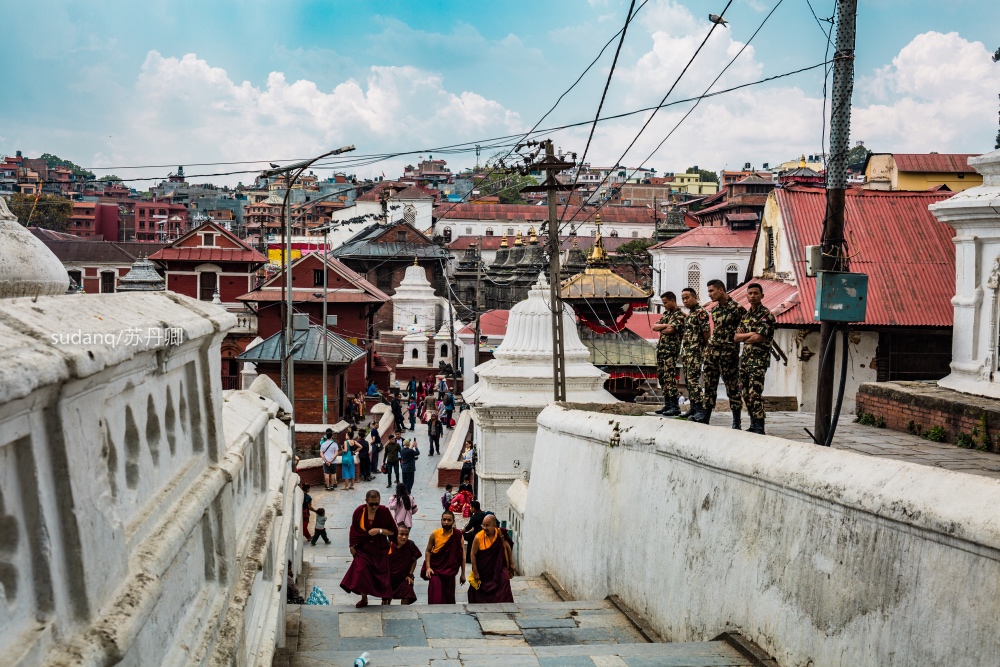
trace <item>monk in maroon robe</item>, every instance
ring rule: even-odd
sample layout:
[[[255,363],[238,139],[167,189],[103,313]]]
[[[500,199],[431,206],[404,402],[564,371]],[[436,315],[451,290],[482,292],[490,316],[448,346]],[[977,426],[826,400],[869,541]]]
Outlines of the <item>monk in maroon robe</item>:
[[[353,560],[340,585],[346,592],[363,596],[356,606],[361,607],[367,606],[369,595],[382,599],[391,598],[392,594],[388,557],[390,542],[395,540],[397,527],[389,508],[380,505],[380,493],[374,489],[366,493],[366,502],[354,511],[349,534],[349,543]]]
[[[468,593],[469,604],[484,603],[514,603],[510,580],[513,575],[513,564],[511,548],[505,530],[497,526],[497,521],[495,515],[487,515],[483,520],[482,529],[473,540],[471,554],[472,576]]]
[[[390,545],[388,557],[391,585],[393,591],[391,600],[383,600],[383,604],[390,604],[392,599],[399,599],[403,605],[409,605],[416,601],[417,597],[413,587],[415,566],[422,554],[419,549],[409,538],[410,528],[401,523],[398,527],[396,540]]]
[[[422,578],[429,581],[428,596],[428,604],[456,604],[455,585],[455,574],[461,572],[459,583],[465,584],[465,562],[462,532],[454,527],[455,517],[451,511],[445,511],[441,518],[441,528],[434,531],[429,538],[421,573]]]

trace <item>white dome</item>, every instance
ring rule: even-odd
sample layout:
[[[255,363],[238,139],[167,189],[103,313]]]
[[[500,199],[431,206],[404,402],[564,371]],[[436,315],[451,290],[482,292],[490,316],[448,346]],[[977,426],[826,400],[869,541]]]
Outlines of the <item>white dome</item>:
[[[0,198],[0,289],[0,298],[65,294],[69,286],[69,276],[61,261],[37,238],[25,227],[21,225],[9,210],[4,199]]]
[[[537,283],[530,288],[527,298],[517,304],[510,310],[506,333],[500,346],[495,350],[494,355],[496,359],[552,359],[553,353],[552,326],[552,315],[550,307],[550,286],[543,273]],[[571,308],[563,303],[563,321],[565,356],[566,362],[588,362],[590,353],[580,340],[576,327],[575,317]]]

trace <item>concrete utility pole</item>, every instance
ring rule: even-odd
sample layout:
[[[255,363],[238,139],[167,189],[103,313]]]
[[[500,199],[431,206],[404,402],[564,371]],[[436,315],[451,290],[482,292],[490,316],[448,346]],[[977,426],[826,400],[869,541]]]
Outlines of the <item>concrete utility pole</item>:
[[[481,280],[482,278],[482,262],[481,247],[477,251],[477,274],[476,283],[475,306],[474,357],[474,368],[480,364],[480,347],[481,325],[481,317],[483,305]],[[472,381],[476,381],[474,376]]]
[[[827,210],[821,239],[822,253],[822,271],[847,271],[848,261],[844,254],[844,213],[846,190],[846,176],[849,147],[851,101],[853,86],[857,0],[837,0],[837,39],[833,77],[830,145],[830,159],[827,170]],[[816,443],[822,444],[826,442],[831,423],[834,388],[835,354],[829,353],[838,324],[831,321],[822,321],[820,332],[820,367],[817,380],[816,407],[814,427]],[[848,354],[846,348],[840,353]]]

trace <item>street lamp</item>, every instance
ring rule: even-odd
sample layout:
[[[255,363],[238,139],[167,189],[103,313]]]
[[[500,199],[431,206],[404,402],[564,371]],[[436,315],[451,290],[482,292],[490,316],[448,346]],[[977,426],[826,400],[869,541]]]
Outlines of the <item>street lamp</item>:
[[[294,361],[292,357],[295,348],[290,345],[293,335],[293,314],[291,278],[292,235],[290,214],[288,205],[292,187],[305,170],[320,159],[356,150],[352,144],[325,153],[308,160],[264,171],[261,176],[268,177],[280,174],[287,175],[286,191],[282,206],[284,224],[283,231],[284,238],[283,267],[285,275],[284,283],[286,316],[285,321],[285,333],[281,340],[281,372],[284,391],[292,407],[293,424],[295,415],[294,386]]]

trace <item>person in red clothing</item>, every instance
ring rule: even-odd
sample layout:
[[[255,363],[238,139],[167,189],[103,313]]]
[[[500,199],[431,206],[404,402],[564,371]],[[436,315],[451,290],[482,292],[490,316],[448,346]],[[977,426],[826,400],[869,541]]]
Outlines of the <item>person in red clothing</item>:
[[[495,515],[486,515],[482,523],[482,530],[473,538],[471,556],[472,575],[468,597],[470,604],[483,603],[514,603],[510,580],[513,575],[513,562],[511,549],[505,530],[497,525],[497,521]]]
[[[383,599],[383,604],[389,604],[385,600],[392,597],[388,557],[390,542],[396,540],[397,526],[388,508],[380,505],[380,493],[374,489],[366,493],[366,501],[353,512],[349,535],[350,551],[354,559],[339,586],[348,593],[361,595],[361,600],[355,605],[360,608],[368,605],[368,595]]]
[[[431,534],[425,553],[421,577],[429,582],[428,595],[428,604],[456,604],[455,583],[455,574],[461,572],[459,583],[465,584],[465,563],[462,532],[455,528],[455,515],[450,511],[444,511],[441,518],[441,527]]]
[[[397,538],[390,546],[388,558],[392,591],[392,598],[388,600],[383,599],[383,604],[390,604],[392,599],[399,599],[403,605],[409,605],[416,601],[417,597],[413,587],[415,566],[421,555],[419,548],[409,538],[410,528],[401,523],[398,527]]]

